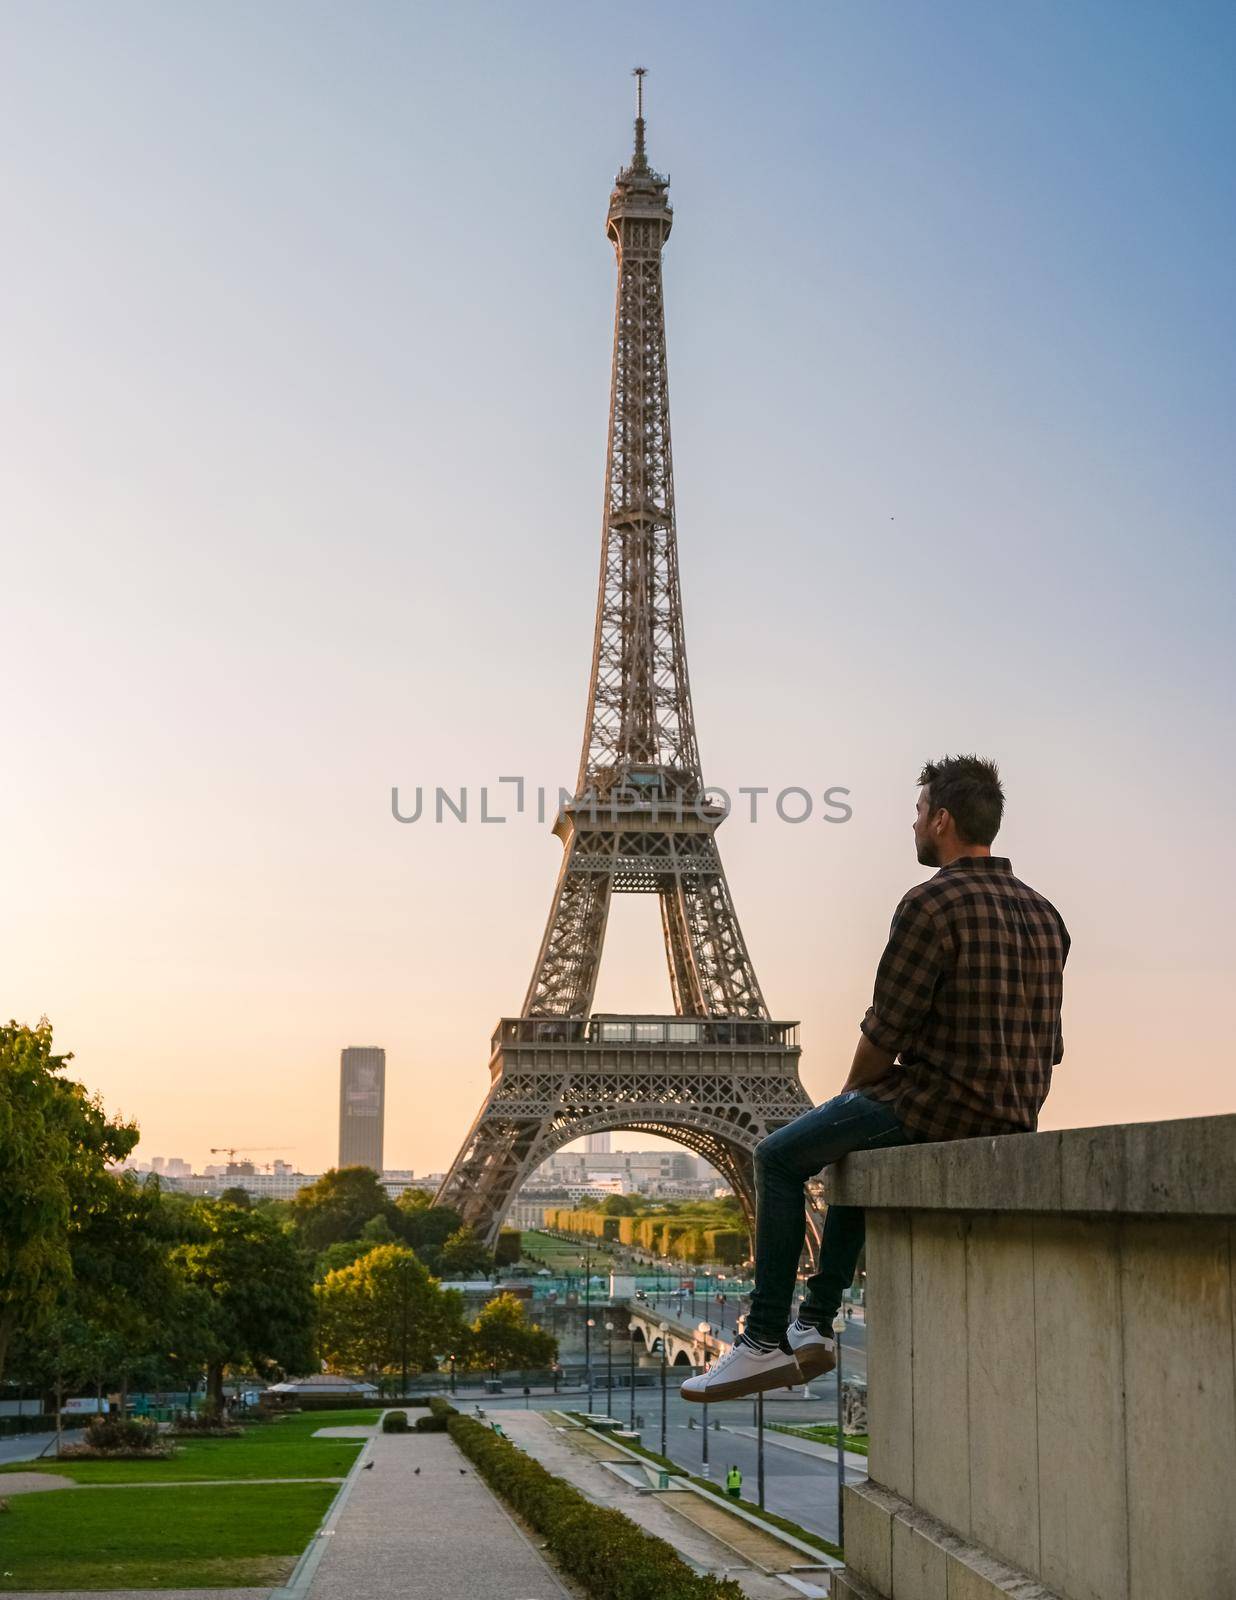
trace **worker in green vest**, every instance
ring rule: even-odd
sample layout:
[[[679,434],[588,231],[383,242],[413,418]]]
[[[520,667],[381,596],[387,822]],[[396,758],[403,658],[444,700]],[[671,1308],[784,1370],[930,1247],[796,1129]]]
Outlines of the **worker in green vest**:
[[[727,1472],[725,1485],[727,1494],[731,1497],[737,1499],[741,1498],[742,1473],[737,1465],[733,1463]]]

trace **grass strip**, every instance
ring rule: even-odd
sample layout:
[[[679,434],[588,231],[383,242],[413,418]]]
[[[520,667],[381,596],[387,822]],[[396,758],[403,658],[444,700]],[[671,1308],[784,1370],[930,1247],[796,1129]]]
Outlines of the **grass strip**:
[[[836,1424],[805,1424],[765,1423],[769,1430],[835,1447],[837,1442]],[[863,1434],[845,1434],[845,1447],[847,1451],[863,1455],[868,1455],[869,1435]]]
[[[694,1573],[667,1542],[645,1532],[619,1511],[596,1505],[571,1485],[558,1478],[502,1436],[472,1418],[457,1414],[449,1420],[449,1432],[456,1445],[472,1460],[483,1480],[546,1540],[546,1548],[566,1573],[581,1583],[593,1600],[742,1600],[742,1590],[734,1582]]]
[[[180,1486],[170,1490],[137,1488],[121,1496],[66,1489],[12,1496],[0,1519],[0,1592],[14,1591],[273,1586],[287,1579],[338,1490],[334,1484],[297,1483],[268,1485]]]

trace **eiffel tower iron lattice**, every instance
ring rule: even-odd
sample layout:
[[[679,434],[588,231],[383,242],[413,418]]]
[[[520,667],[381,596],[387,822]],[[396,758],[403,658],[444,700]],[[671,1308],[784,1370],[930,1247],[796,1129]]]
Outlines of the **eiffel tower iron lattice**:
[[[617,175],[606,219],[618,270],[600,579],[587,716],[576,792],[553,826],[564,849],[549,916],[520,1017],[501,1019],[492,1041],[490,1092],[437,1196],[492,1243],[515,1192],[539,1164],[563,1145],[585,1134],[611,1129],[644,1131],[670,1138],[704,1156],[732,1184],[752,1227],[755,1203],[752,1153],[759,1140],[812,1105],[798,1078],[797,1023],[771,1021],[733,906],[714,836],[725,809],[710,801],[703,783],[687,671],[676,541],[661,256],[672,225],[667,179],[650,168],[645,149],[643,70],[638,68],[634,158]],[[658,894],[675,1016],[592,1016],[591,1010],[612,893]]]

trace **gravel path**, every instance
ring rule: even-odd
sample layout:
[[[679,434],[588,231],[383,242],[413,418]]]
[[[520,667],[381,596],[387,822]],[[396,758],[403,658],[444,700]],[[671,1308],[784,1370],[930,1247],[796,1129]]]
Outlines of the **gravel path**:
[[[7,1473],[0,1476],[0,1499],[15,1494],[79,1487],[74,1480],[64,1475],[32,1471]]]

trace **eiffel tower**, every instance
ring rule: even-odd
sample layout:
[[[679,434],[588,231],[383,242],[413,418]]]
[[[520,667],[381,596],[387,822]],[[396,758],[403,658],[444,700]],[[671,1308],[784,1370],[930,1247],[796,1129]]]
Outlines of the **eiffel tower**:
[[[797,1022],[771,1021],[735,912],[714,836],[726,810],[710,801],[702,779],[687,671],[676,542],[661,255],[672,225],[667,178],[650,168],[645,149],[643,69],[638,67],[634,157],[617,175],[605,226],[616,253],[618,272],[601,564],[588,709],[576,791],[553,825],[564,854],[544,935],[520,1016],[501,1019],[492,1039],[490,1092],[437,1196],[492,1244],[513,1196],[532,1171],[559,1147],[583,1135],[611,1129],[638,1130],[670,1138],[705,1157],[730,1182],[752,1227],[755,1201],[752,1153],[759,1140],[812,1105],[798,1078]],[[675,1012],[673,1016],[591,1014],[611,895],[615,893],[658,894]]]

